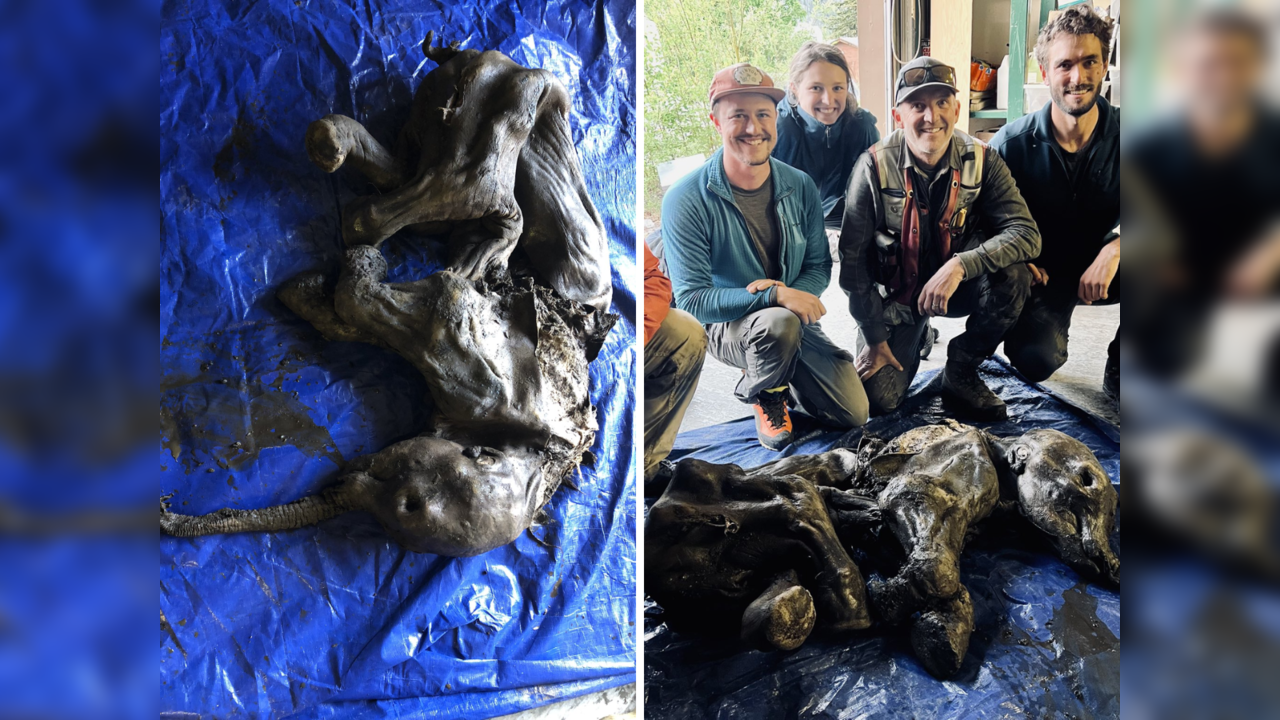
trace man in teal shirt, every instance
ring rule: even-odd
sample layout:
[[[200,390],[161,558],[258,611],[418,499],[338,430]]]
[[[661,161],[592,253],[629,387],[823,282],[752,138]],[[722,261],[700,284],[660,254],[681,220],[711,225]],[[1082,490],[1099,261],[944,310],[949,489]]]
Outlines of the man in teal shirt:
[[[792,429],[787,405],[841,427],[861,426],[868,417],[867,399],[849,353],[828,340],[817,322],[827,312],[818,298],[830,282],[831,262],[825,238],[821,198],[811,177],[769,156],[776,141],[777,104],[784,94],[765,73],[743,62],[717,72],[710,89],[711,116],[724,145],[700,169],[676,182],[664,198],[662,216],[665,251],[677,305],[706,325],[709,352],[723,363],[744,370],[734,396],[754,405],[758,437],[765,447],[780,451],[791,443]]]

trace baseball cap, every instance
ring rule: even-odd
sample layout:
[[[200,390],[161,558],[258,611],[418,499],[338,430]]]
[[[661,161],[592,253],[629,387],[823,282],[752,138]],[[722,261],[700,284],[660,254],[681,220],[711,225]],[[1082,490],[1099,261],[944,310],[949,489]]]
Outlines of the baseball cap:
[[[900,104],[922,88],[933,87],[944,87],[957,93],[955,70],[938,59],[928,56],[922,56],[914,59],[902,67],[897,74],[895,105]]]
[[[724,97],[732,94],[753,93],[763,94],[771,98],[775,103],[781,101],[785,96],[785,91],[775,86],[770,76],[746,62],[733,65],[718,71],[711,82],[709,93],[709,100],[711,104]]]

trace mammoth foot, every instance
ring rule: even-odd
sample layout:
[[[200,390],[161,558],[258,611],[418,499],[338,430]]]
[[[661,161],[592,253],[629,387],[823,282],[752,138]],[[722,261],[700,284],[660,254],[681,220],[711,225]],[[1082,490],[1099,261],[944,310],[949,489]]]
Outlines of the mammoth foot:
[[[344,115],[332,114],[310,123],[306,132],[305,143],[309,159],[314,165],[328,173],[333,173],[345,165],[350,165],[360,172],[379,189],[386,191],[402,185],[406,181],[404,165],[368,133],[365,127],[357,121]]]
[[[961,586],[959,594],[939,607],[922,613],[913,621],[911,632],[911,643],[916,656],[931,674],[941,679],[954,675],[960,668],[969,645],[974,623],[972,602],[968,591]]]
[[[349,147],[340,133],[335,123],[327,117],[311,123],[308,127],[306,135],[306,147],[308,156],[312,163],[327,173],[332,173],[339,169],[344,163]]]
[[[798,577],[793,570],[778,577],[770,587],[748,606],[742,618],[741,639],[746,645],[763,650],[795,650],[803,644],[813,629],[817,615],[812,596],[809,591],[800,586]]]

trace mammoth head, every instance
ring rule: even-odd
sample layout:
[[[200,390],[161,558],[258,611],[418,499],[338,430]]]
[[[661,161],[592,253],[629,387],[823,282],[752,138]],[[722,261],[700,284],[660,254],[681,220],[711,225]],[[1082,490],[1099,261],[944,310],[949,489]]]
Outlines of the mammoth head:
[[[529,488],[537,466],[521,455],[490,447],[464,445],[441,438],[418,437],[394,445],[371,457],[364,470],[361,489],[370,496],[364,503],[391,536],[409,550],[451,556],[472,556],[511,542],[529,525],[532,515]]]
[[[1050,535],[1063,560],[1083,574],[1119,584],[1120,564],[1109,543],[1109,536],[1115,525],[1118,495],[1107,474],[1091,451],[1081,442],[1056,430],[1034,430],[1019,437],[997,442],[1016,485],[1019,506],[1023,514],[1033,525]]]

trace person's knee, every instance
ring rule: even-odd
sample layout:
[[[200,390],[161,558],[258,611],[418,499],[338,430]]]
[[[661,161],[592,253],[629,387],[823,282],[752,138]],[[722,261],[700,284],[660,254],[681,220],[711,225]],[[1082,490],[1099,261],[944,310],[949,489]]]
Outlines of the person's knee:
[[[851,361],[841,374],[841,379],[837,392],[836,403],[842,417],[838,418],[840,425],[848,427],[859,427],[867,423],[870,413],[869,401],[866,389],[858,375],[855,367]]]
[[[905,397],[908,384],[903,378],[899,377],[902,373],[891,367],[883,367],[863,383],[868,402],[868,410],[870,415],[882,415],[896,410],[901,404]]]
[[[850,427],[860,427],[866,424],[870,416],[870,409],[869,400],[864,393],[860,397],[854,398],[842,405],[842,408],[846,415],[844,424]]]
[[[774,354],[789,357],[798,352],[803,338],[803,325],[795,314],[786,309],[776,308],[760,312],[761,316],[753,322],[748,339],[751,346],[758,351],[770,351]]]
[[[1067,354],[1065,350],[1045,344],[1033,344],[1010,347],[1006,342],[1006,352],[1012,364],[1024,377],[1033,382],[1040,382],[1047,379],[1067,361]]]
[[[677,348],[673,358],[681,372],[697,372],[702,366],[707,350],[707,338],[703,326],[691,315],[683,311],[673,308],[662,324],[663,331],[669,331],[672,335],[672,345]]]

